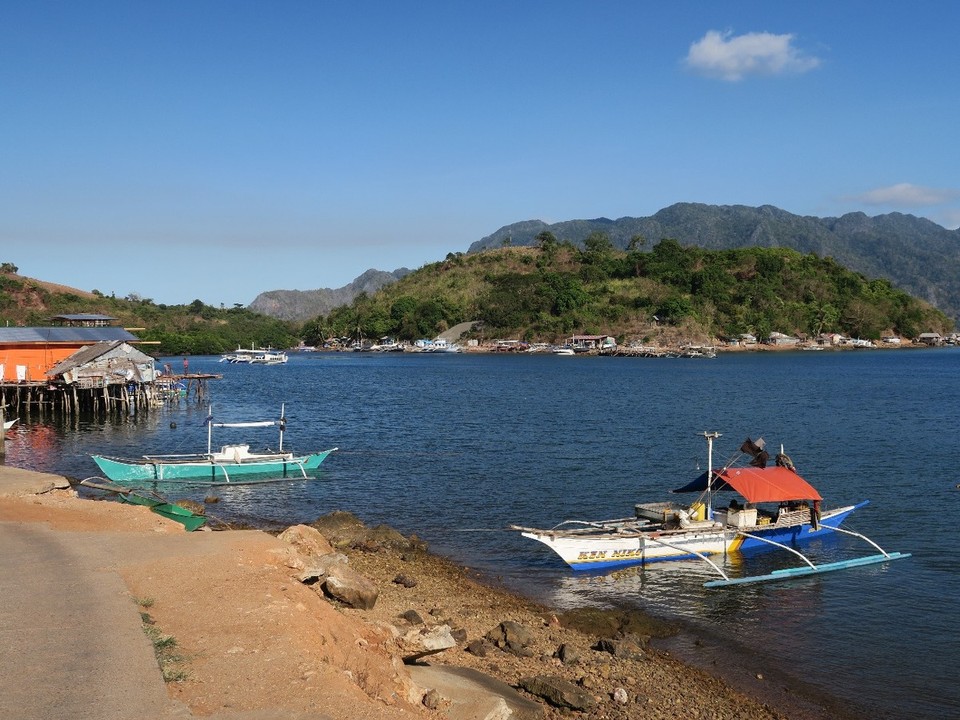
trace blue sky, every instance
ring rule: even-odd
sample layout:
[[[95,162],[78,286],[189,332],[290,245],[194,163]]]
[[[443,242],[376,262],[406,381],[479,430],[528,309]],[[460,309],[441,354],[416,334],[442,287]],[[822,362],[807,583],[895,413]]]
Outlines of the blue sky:
[[[367,269],[418,268],[516,221],[649,215],[676,202],[777,206],[800,215],[912,213],[952,229],[960,225],[959,143],[960,5],[946,2],[645,2],[609,1],[367,2],[122,1],[58,2],[7,0],[0,5],[0,260],[14,263],[24,275],[123,297],[132,294],[161,303],[249,304],[262,290],[341,287]]]

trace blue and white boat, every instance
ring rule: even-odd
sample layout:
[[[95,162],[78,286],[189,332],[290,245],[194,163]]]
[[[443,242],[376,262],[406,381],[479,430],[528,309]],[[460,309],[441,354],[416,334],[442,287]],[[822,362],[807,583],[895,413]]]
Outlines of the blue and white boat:
[[[721,469],[714,471],[712,461],[713,443],[720,433],[703,433],[708,445],[708,471],[674,493],[699,493],[693,503],[660,502],[637,504],[632,517],[595,521],[568,520],[547,530],[511,525],[511,529],[550,548],[574,570],[605,570],[664,561],[698,558],[711,565],[723,578],[706,584],[710,586],[783,579],[909,556],[886,552],[866,537],[839,527],[849,515],[869,501],[821,512],[821,494],[797,473],[791,460],[781,450],[770,467],[763,440],[743,442],[737,455]],[[805,564],[763,576],[731,579],[709,556],[726,556],[743,550],[779,548],[800,557]],[[834,532],[857,536],[875,547],[881,554],[817,566],[793,547]],[[735,492],[740,498],[721,508],[713,506],[716,493]],[[734,466],[734,462],[745,455],[752,459],[748,465]]]

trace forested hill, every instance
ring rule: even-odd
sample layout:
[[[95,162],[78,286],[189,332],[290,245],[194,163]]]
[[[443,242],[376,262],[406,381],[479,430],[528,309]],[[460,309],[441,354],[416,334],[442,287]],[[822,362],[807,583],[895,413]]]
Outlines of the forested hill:
[[[320,344],[325,338],[362,335],[370,339],[389,335],[406,340],[433,336],[464,321],[478,321],[475,337],[552,342],[580,333],[614,335],[621,342],[694,342],[749,333],[764,338],[774,331],[811,337],[826,331],[873,340],[890,332],[911,339],[923,332],[949,332],[955,323],[941,312],[883,279],[870,279],[843,267],[834,260],[789,249],[756,247],[730,250],[706,250],[665,239],[642,249],[635,242],[628,251],[617,250],[603,233],[591,233],[581,249],[543,232],[536,247],[503,247],[470,254],[449,254],[446,260],[425,266],[370,296],[364,295],[305,325],[304,336],[309,344]]]
[[[888,279],[897,286],[941,309],[955,320],[960,319],[960,230],[948,230],[926,219],[898,213],[870,217],[860,212],[825,218],[795,215],[775,207],[721,206],[679,202],[648,217],[626,217],[618,219],[573,220],[549,224],[534,220],[505,226],[470,246],[469,253],[510,244],[514,246],[535,245],[538,233],[549,231],[560,241],[568,241],[580,246],[591,233],[604,232],[616,248],[626,249],[634,237],[643,237],[647,250],[662,238],[673,238],[681,244],[711,249],[723,249],[753,247],[782,247],[833,258],[842,265],[870,277]]]

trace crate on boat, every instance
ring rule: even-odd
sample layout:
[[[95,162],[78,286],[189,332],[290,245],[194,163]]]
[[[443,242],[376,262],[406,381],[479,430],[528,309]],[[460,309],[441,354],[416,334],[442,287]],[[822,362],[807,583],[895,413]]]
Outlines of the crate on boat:
[[[728,511],[726,524],[730,526],[739,527],[752,527],[757,525],[757,508],[743,508],[745,509],[731,510]]]
[[[687,507],[671,502],[655,502],[635,505],[635,516],[638,518],[664,523],[670,520],[677,518],[678,512],[682,510],[686,511]]]

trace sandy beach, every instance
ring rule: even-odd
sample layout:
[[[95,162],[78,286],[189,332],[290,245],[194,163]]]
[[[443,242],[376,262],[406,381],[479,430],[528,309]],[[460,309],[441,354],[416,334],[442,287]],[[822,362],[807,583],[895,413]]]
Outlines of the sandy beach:
[[[722,654],[708,638],[675,635],[675,628],[637,613],[581,612],[563,614],[503,591],[467,569],[430,554],[415,538],[405,538],[387,528],[365,528],[347,512],[321,519],[312,527],[279,536],[259,530],[199,531],[192,533],[142,507],[79,498],[60,477],[0,467],[0,530],[26,537],[30,527],[46,528],[76,553],[88,548],[93,571],[118,579],[123,591],[110,612],[141,620],[148,635],[169,638],[175,660],[157,659],[156,678],[163,679],[169,704],[158,717],[387,719],[402,718],[580,717],[588,720],[640,718],[718,718],[819,720],[841,716],[836,707],[824,706],[785,680]],[[304,569],[336,555],[376,589],[374,607],[359,609],[330,596],[304,577]],[[41,667],[20,657],[6,659],[4,667],[17,667],[9,681],[41,693],[44,681],[63,685],[88,682],[60,667]],[[453,638],[451,646],[404,665],[417,643],[434,633]],[[434,671],[459,672],[485,681],[469,690],[445,685]],[[28,607],[10,623],[56,627],[60,619],[30,617]],[[696,668],[665,648],[664,642],[702,656]],[[546,677],[568,694],[546,696],[538,690]],[[77,648],[92,666],[100,667],[93,648]],[[12,575],[36,573],[36,567],[13,567]],[[38,717],[23,711],[10,717]],[[123,673],[121,668],[102,668],[109,673]]]

